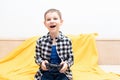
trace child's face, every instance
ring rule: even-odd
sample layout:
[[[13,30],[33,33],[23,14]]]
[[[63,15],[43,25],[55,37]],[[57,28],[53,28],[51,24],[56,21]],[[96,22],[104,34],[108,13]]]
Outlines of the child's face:
[[[59,29],[63,22],[63,20],[61,20],[59,15],[55,12],[50,12],[46,14],[44,23],[47,28],[48,29],[50,33],[58,33],[59,31]]]

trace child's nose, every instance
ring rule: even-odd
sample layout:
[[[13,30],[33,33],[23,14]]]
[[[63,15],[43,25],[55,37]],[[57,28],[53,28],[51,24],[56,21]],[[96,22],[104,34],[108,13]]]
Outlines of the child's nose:
[[[53,19],[52,18],[50,22],[51,22],[51,23],[56,21]]]

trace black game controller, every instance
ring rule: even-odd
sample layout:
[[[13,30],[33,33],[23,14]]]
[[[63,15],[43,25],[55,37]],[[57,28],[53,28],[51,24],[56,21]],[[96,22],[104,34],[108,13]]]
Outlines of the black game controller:
[[[49,63],[44,64],[46,65],[46,67],[48,70],[53,69],[53,68],[58,70],[58,71],[64,66],[62,65]]]

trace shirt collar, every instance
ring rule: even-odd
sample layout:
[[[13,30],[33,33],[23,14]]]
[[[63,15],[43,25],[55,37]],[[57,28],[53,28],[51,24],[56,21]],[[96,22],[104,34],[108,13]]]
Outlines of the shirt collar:
[[[63,37],[63,35],[61,31],[59,31],[59,33],[58,37],[54,38],[57,40],[64,38]],[[48,31],[47,36],[47,38],[50,40],[54,40],[50,37],[50,33]]]

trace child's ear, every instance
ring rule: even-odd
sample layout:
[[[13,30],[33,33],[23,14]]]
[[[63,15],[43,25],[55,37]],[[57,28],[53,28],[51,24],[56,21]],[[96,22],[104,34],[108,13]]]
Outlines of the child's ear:
[[[61,24],[63,24],[63,20],[61,18]]]
[[[46,22],[44,20],[43,22],[46,27]]]
[[[63,21],[62,19],[60,24],[62,27]]]

